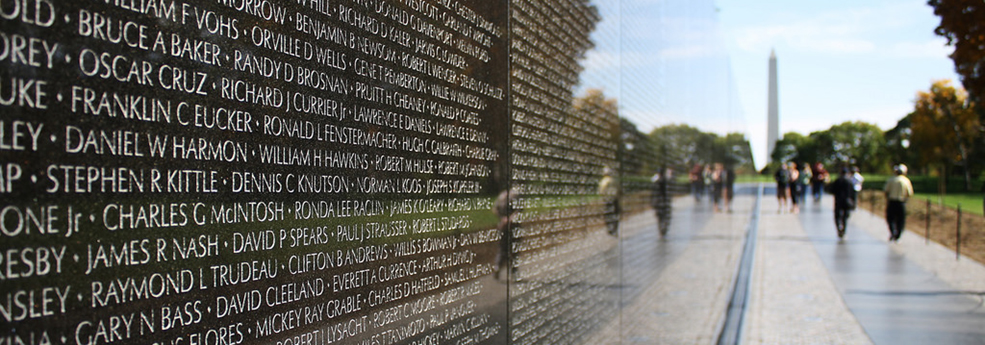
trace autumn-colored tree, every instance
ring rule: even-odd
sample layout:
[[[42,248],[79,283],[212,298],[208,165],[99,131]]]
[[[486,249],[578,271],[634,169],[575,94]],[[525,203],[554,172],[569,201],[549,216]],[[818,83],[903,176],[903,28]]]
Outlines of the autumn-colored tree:
[[[981,106],[985,104],[985,3],[978,0],[928,0],[928,4],[934,8],[934,13],[942,19],[935,30],[936,34],[947,38],[948,44],[954,47],[954,51],[950,56],[955,66],[955,70],[961,77],[962,85],[969,91],[969,98],[980,106],[976,109],[980,123],[985,123],[985,109]],[[985,127],[979,127],[971,147],[980,152],[985,150]]]
[[[967,94],[963,89],[952,86],[949,80],[934,81],[929,91],[918,92],[913,113],[911,115],[912,146],[919,154],[921,163],[936,166],[944,170],[943,176],[955,165],[962,166],[967,189],[971,190],[971,168],[968,163],[969,152],[979,131],[980,124],[974,110],[974,103],[969,100]]]
[[[985,4],[980,0],[929,0],[927,4],[934,8],[934,13],[942,19],[935,30],[936,34],[946,38],[949,45],[954,46],[954,51],[950,56],[955,65],[956,72],[962,76],[962,84],[972,94],[972,98],[979,101],[985,99]]]

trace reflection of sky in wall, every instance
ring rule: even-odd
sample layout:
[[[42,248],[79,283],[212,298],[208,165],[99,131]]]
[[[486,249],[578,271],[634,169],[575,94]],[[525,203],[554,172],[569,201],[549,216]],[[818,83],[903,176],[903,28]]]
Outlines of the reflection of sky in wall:
[[[770,49],[777,49],[779,76],[780,133],[794,131],[806,134],[846,121],[862,120],[889,129],[912,109],[912,101],[917,91],[927,89],[933,80],[947,78],[957,81],[944,39],[934,35],[933,30],[939,21],[925,0],[839,0],[817,1],[757,0],[593,0],[604,17],[595,36],[598,47],[587,55],[582,87],[603,87],[611,98],[618,94],[621,115],[634,121],[641,131],[647,132],[654,127],[670,123],[685,123],[713,133],[744,132],[752,143],[754,156],[759,167],[766,163],[767,66]]]
[[[637,124],[639,130],[646,132],[663,125],[674,123],[685,123],[703,130],[723,134],[730,132],[745,132],[745,125],[730,69],[728,57],[712,0],[678,0],[674,1],[646,0],[599,0],[593,2],[599,9],[603,19],[593,37],[597,48],[588,54],[584,63],[586,68],[582,76],[582,88],[604,88],[608,97],[619,96],[620,114]]]
[[[575,98],[584,94],[584,90],[589,88],[602,89],[606,97],[619,99],[620,105],[623,101],[619,70],[621,58],[619,52],[621,39],[620,34],[619,17],[620,0],[594,0],[590,2],[598,9],[601,20],[591,35],[591,40],[595,44],[595,48],[586,53],[585,59],[581,63],[585,69],[580,76],[581,83],[580,88],[575,90]]]

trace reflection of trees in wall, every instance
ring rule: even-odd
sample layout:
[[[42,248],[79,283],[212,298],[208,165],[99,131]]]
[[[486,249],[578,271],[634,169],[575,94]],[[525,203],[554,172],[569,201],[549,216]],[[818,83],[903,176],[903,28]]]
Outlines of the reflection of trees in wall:
[[[724,136],[708,132],[704,132],[697,128],[684,124],[671,124],[656,128],[649,135],[653,147],[661,151],[666,151],[666,158],[670,166],[685,167],[695,164],[703,164],[722,163],[733,166],[739,173],[754,171],[750,145],[743,133],[729,133]]]

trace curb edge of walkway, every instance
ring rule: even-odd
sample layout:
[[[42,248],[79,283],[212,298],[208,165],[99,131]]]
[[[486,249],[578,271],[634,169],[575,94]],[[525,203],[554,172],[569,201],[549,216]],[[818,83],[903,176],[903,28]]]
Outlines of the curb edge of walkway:
[[[745,316],[750,294],[751,276],[754,261],[754,257],[761,208],[761,204],[764,187],[761,182],[757,188],[756,199],[749,222],[746,227],[745,242],[743,246],[742,256],[739,263],[731,285],[730,298],[728,308],[719,323],[719,332],[716,344],[721,345],[727,345],[740,344],[742,340]]]

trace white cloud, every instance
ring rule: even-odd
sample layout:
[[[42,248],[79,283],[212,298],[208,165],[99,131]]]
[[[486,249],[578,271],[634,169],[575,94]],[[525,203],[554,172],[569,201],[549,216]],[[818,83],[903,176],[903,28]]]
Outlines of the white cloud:
[[[705,44],[694,44],[692,45],[669,47],[660,50],[659,55],[660,58],[671,59],[689,59],[709,57],[724,56],[726,53],[721,45]]]
[[[798,49],[810,52],[845,53],[859,53],[872,51],[876,46],[870,40],[859,37],[859,33],[862,29],[858,15],[823,15],[811,19],[767,26],[745,28],[738,30],[737,43],[740,48],[747,51],[764,51],[775,45],[783,44]]]
[[[907,1],[876,7],[865,7],[818,12],[807,16],[790,15],[768,24],[747,26],[736,29],[734,36],[738,48],[748,52],[762,52],[776,46],[784,46],[808,53],[833,54],[837,55],[882,53],[891,54],[895,57],[916,57],[939,56],[945,49],[938,45],[943,40],[888,42],[884,39],[885,35],[908,28],[925,19],[929,8],[921,1]]]
[[[918,58],[937,58],[949,56],[953,51],[953,47],[947,46],[944,37],[923,42],[901,42],[897,43],[890,48],[890,53],[896,56]]]
[[[586,53],[585,60],[582,62],[582,66],[587,70],[600,70],[614,68],[618,68],[620,65],[620,54],[607,51],[592,50]]]

